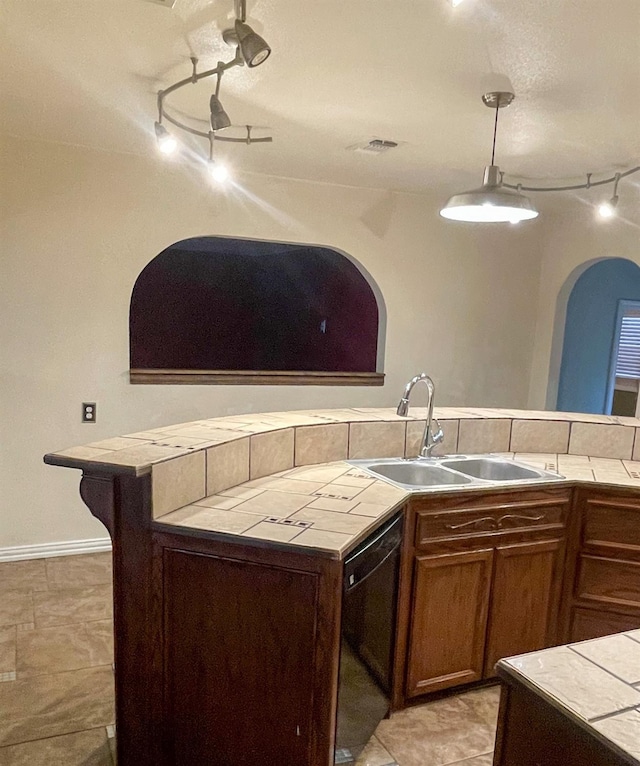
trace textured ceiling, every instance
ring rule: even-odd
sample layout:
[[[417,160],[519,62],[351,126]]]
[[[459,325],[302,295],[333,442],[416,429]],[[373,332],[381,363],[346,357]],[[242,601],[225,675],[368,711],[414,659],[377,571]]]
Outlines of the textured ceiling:
[[[489,162],[494,115],[479,100],[487,76],[497,72],[509,76],[517,94],[514,104],[501,112],[496,161],[511,179],[563,180],[628,166],[640,158],[640,3],[636,0],[467,0],[455,10],[447,0],[248,0],[248,22],[269,41],[274,53],[259,69],[236,68],[224,76],[220,98],[234,123],[264,126],[274,137],[273,144],[226,147],[233,164],[240,170],[339,183],[420,191],[480,181],[483,166]],[[176,0],[173,10],[142,0],[0,0],[1,129],[9,134],[123,152],[154,153],[155,91],[190,73],[190,55],[197,55],[205,67],[232,56],[219,34],[233,19],[233,0]],[[206,80],[167,99],[168,106],[203,129],[213,82]],[[398,141],[400,147],[379,157],[355,153],[346,148],[376,137]],[[196,141],[179,161],[194,162],[206,149]]]

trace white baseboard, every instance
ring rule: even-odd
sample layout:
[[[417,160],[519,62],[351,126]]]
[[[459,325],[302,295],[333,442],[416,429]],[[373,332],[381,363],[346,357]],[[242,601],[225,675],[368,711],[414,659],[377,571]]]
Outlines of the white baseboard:
[[[0,548],[0,562],[15,561],[27,559],[34,559],[100,552],[111,550],[111,539],[107,537],[93,539],[53,543]]]

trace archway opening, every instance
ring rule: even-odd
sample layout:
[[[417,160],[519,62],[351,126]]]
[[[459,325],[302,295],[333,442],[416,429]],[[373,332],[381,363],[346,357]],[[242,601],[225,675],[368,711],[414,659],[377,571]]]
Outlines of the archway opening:
[[[589,267],[577,278],[568,298],[558,385],[557,410],[610,414],[613,390],[612,382],[615,378],[615,345],[618,332],[621,301],[640,301],[640,269],[634,262],[621,258],[609,258],[598,261]]]
[[[323,247],[218,237],[200,237],[177,242],[155,257],[141,272],[133,288],[130,310],[130,365],[132,382],[242,383],[294,383],[382,385],[383,379],[380,348],[381,322],[379,306],[380,294],[351,258],[335,250]]]

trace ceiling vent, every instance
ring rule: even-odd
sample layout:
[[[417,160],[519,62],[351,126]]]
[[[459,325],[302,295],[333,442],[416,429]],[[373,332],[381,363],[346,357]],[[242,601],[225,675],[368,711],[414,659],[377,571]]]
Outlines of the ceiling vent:
[[[152,2],[156,4],[158,4],[170,9],[175,5],[176,0],[147,0],[147,2]]]
[[[358,144],[347,147],[349,150],[362,153],[371,154],[381,154],[395,148],[399,145],[398,142],[389,140],[373,139],[363,144]]]

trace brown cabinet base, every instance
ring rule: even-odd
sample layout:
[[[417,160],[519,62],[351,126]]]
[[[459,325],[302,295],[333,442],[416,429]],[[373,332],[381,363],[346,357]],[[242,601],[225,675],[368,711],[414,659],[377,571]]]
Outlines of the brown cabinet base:
[[[544,699],[523,686],[509,679],[503,683],[494,760],[494,766],[627,766],[636,762],[632,759],[606,745],[572,719],[558,710]]]
[[[406,525],[407,531],[403,584],[400,598],[399,661],[406,663],[397,677],[404,677],[404,687],[395,691],[394,703],[396,710],[417,697],[493,677],[495,664],[501,658],[552,646],[558,642],[558,620],[565,553],[565,532],[572,493],[565,488],[524,489],[516,491],[510,488],[483,493],[461,493],[447,497],[417,498],[411,501]]]

